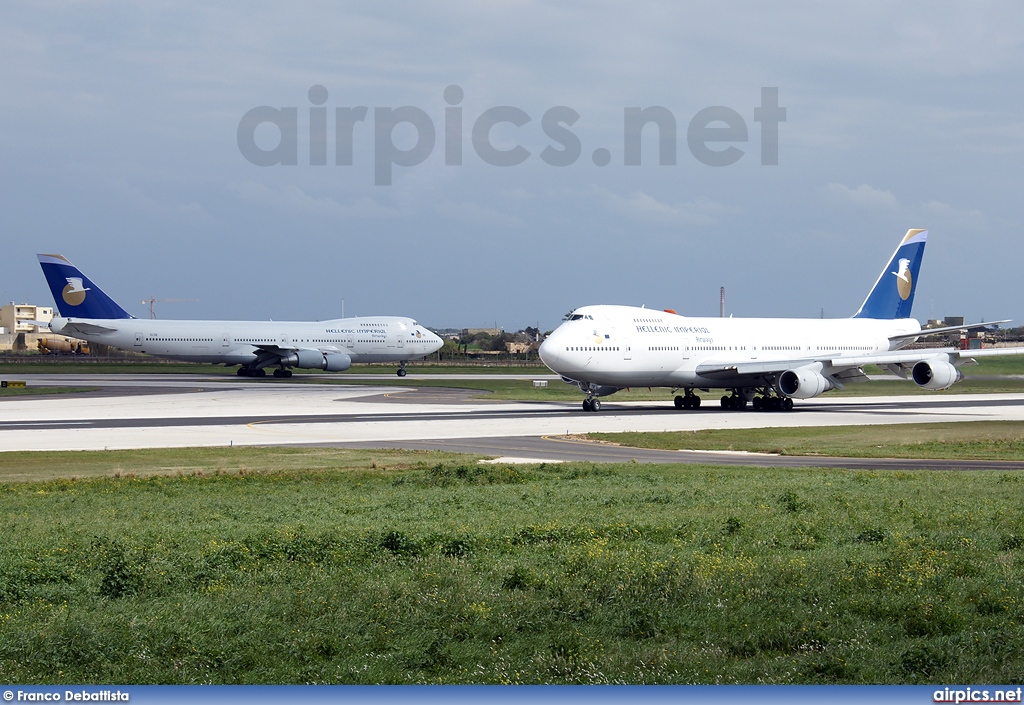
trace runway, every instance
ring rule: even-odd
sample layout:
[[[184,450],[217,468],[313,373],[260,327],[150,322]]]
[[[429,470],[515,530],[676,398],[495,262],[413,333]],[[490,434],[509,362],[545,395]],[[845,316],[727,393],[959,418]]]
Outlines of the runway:
[[[501,457],[510,460],[620,462],[676,462],[799,467],[824,466],[887,468],[1024,469],[1024,463],[989,461],[933,461],[815,458],[709,452],[647,451],[573,440],[571,436],[593,432],[652,431],[1005,420],[1024,421],[1024,394],[856,397],[826,397],[797,403],[794,412],[724,411],[715,407],[683,412],[673,409],[667,391],[665,402],[616,402],[610,396],[599,413],[583,413],[576,402],[514,402],[486,400],[472,390],[416,387],[417,377],[374,376],[395,386],[371,386],[242,380],[225,377],[190,375],[18,375],[31,386],[90,388],[92,392],[0,398],[0,451],[42,451],[211,446],[293,445],[440,449]]]

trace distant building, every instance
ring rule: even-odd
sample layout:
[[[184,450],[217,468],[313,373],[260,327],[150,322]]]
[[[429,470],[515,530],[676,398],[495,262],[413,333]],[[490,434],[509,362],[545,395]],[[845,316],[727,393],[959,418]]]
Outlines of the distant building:
[[[50,332],[46,330],[41,331],[40,326],[33,323],[36,321],[46,323],[53,318],[53,307],[45,307],[28,304],[17,304],[13,302],[0,308],[0,327],[13,334],[24,333],[37,334],[41,332]]]
[[[17,304],[13,302],[0,308],[0,350],[14,351],[39,350],[45,353],[64,352],[88,353],[88,343],[68,336],[56,336],[45,326],[38,323],[48,323],[54,316],[52,307],[46,307],[29,304]]]
[[[535,346],[535,343],[529,342],[507,342],[505,345],[507,352],[513,354],[522,354],[527,353],[533,350]]]

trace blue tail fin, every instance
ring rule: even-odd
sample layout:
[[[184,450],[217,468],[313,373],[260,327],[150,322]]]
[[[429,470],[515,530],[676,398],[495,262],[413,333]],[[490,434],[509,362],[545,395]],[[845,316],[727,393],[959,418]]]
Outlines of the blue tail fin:
[[[49,254],[39,254],[37,256],[61,317],[72,317],[98,319],[110,319],[133,318],[128,313],[101,290],[76,267],[61,255]]]
[[[907,233],[860,308],[853,317],[879,319],[910,318],[919,271],[928,234],[928,230],[918,229],[911,229]]]

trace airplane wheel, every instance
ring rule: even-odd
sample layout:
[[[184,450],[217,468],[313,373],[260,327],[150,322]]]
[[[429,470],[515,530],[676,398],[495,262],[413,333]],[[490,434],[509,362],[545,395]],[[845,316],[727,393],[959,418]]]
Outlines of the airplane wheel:
[[[792,411],[794,404],[792,398],[787,397],[783,402],[783,407],[785,411]]]
[[[397,372],[397,376],[401,377],[405,377],[407,375],[407,371],[404,369],[399,369]]]
[[[293,376],[293,372],[290,370],[284,370],[284,372],[283,377],[287,378],[291,378]]]
[[[761,396],[756,396],[752,401],[752,405],[754,410],[761,410],[763,405],[763,400]]]
[[[731,404],[730,397],[724,394],[721,399],[721,406],[724,410],[730,408]]]
[[[285,373],[284,370],[279,368],[274,370],[273,375],[276,378],[281,378],[285,377]]]
[[[246,377],[250,375],[248,368],[247,369],[244,365],[237,370],[237,375],[241,377]]]
[[[591,399],[587,397],[582,403],[583,410],[586,412],[589,412],[593,410],[591,404]]]
[[[681,409],[686,406],[684,398],[678,395],[674,397],[674,405],[676,409]]]
[[[266,370],[263,368],[261,368],[255,371],[253,376],[260,377],[262,377],[261,378],[266,376]]]
[[[693,409],[698,409],[701,405],[701,398],[695,395],[691,397],[691,404]]]
[[[594,412],[598,412],[601,408],[601,404],[599,400],[595,398],[591,402],[591,410]]]

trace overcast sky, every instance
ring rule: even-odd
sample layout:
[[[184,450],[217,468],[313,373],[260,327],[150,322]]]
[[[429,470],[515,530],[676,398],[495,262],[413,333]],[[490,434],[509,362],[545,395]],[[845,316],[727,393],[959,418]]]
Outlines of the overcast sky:
[[[160,318],[324,319],[344,313],[409,315],[432,327],[554,327],[567,311],[582,304],[616,303],[675,309],[683,315],[718,315],[719,286],[727,288],[727,310],[737,316],[851,316],[908,228],[930,229],[914,312],[917,317],[1011,318],[1024,326],[1022,161],[1024,157],[1024,4],[1017,2],[631,2],[480,2],[476,3],[47,3],[0,3],[0,230],[3,234],[0,281],[2,299],[52,305],[35,253],[63,253],[134,315],[148,316],[143,298],[199,300],[156,304]],[[239,122],[258,106],[296,109],[296,164],[255,165],[239,147]],[[686,137],[691,120],[710,105],[728,107],[740,117],[747,141],[706,142],[707,149],[743,152],[731,166],[710,166],[694,156]],[[660,165],[657,126],[644,127],[641,165],[626,165],[624,111],[654,106],[665,108],[676,120],[675,164]],[[518,166],[495,166],[474,146],[473,131],[484,112],[501,105],[517,108],[530,122],[495,124],[488,134],[493,149],[529,152]],[[778,125],[778,165],[762,164],[762,124],[754,120],[765,87],[775,87],[787,118]],[[310,126],[313,86],[326,88],[326,136],[326,165],[311,164]],[[352,165],[336,163],[335,108],[368,108],[352,131]],[[380,125],[377,108],[418,107],[435,130],[432,150],[412,124]],[[250,133],[260,153],[274,157],[279,128],[264,122]],[[571,108],[580,118],[546,130],[541,118],[556,105]],[[581,155],[566,167],[549,164],[540,155],[564,150],[575,138]],[[391,185],[378,185],[381,155],[422,163],[391,168]],[[445,119],[445,108],[461,109],[462,129]],[[447,86],[463,90],[455,107],[445,101]],[[461,143],[462,164],[447,153]]]

